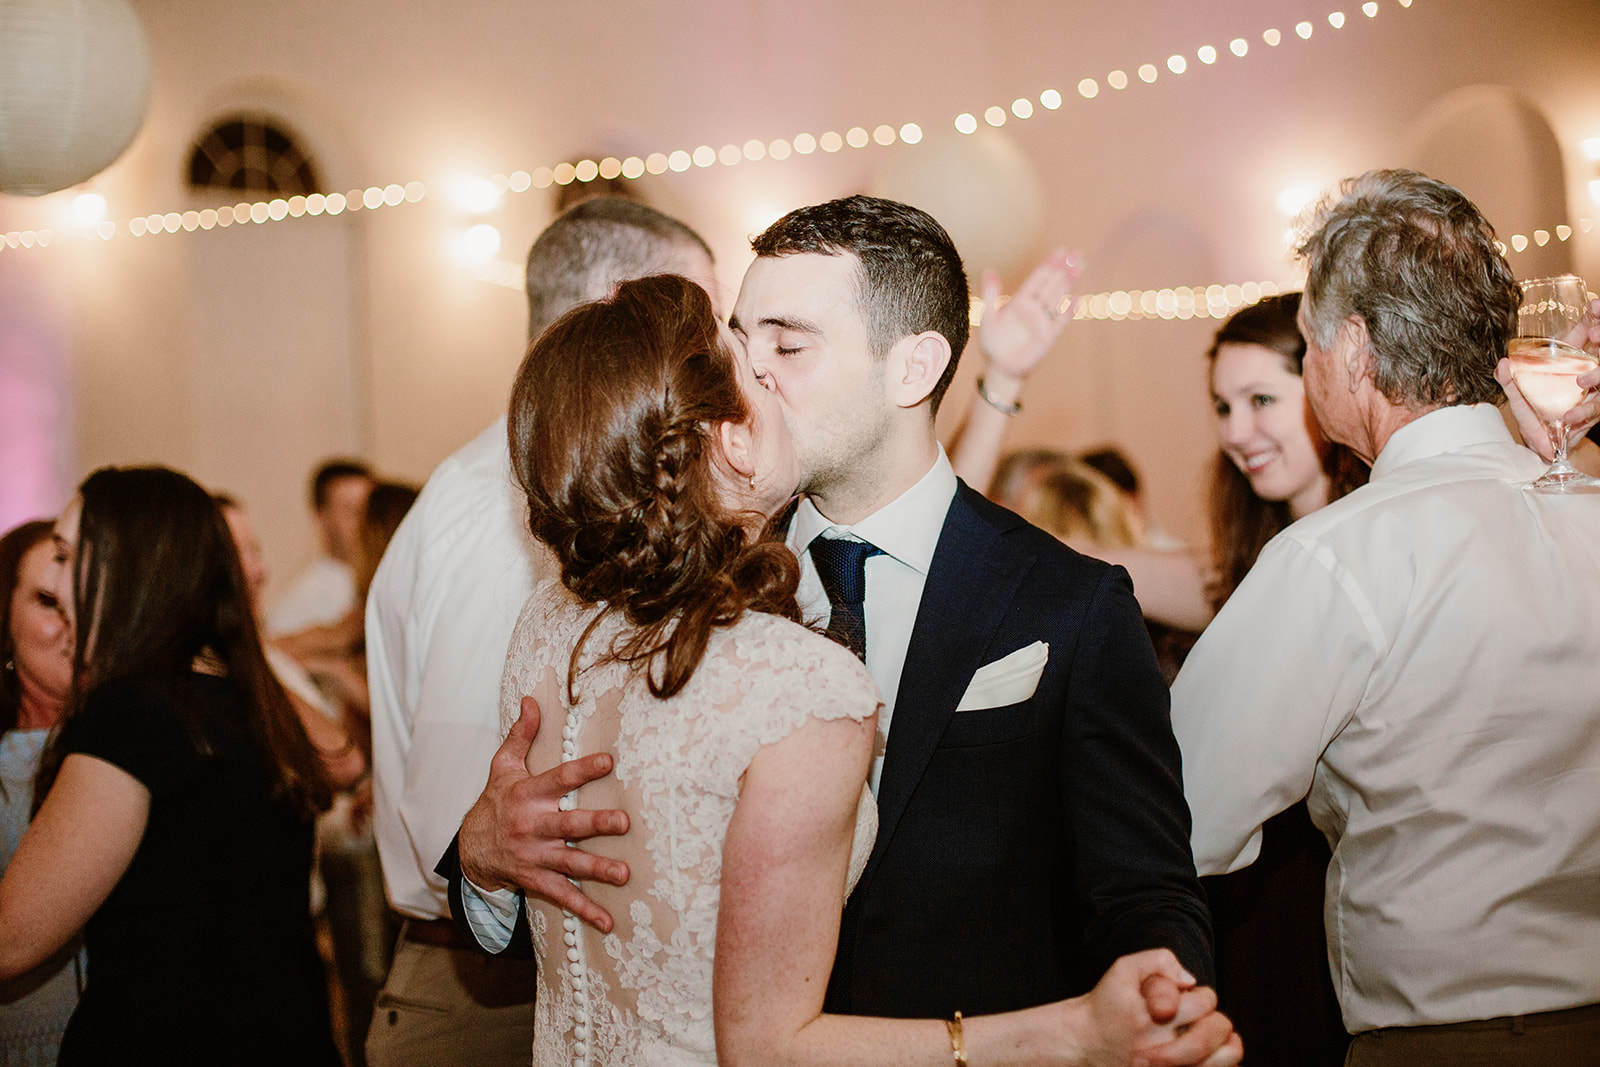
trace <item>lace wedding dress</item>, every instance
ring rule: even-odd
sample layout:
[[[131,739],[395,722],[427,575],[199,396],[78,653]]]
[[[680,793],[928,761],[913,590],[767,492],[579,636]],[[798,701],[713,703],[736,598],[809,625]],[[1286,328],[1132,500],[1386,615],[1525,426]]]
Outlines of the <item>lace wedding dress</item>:
[[[584,883],[585,892],[613,915],[615,930],[605,936],[551,905],[530,899],[530,923],[539,966],[533,1063],[538,1067],[566,1064],[612,1067],[710,1065],[716,1061],[712,1014],[712,975],[724,838],[738,798],[742,776],[760,747],[780,740],[810,720],[865,719],[877,708],[877,690],[862,664],[844,648],[792,622],[751,612],[731,626],[714,630],[700,666],[684,689],[665,702],[652,696],[641,677],[620,662],[593,665],[623,628],[619,615],[605,619],[586,640],[573,704],[566,685],[570,652],[598,609],[579,604],[556,582],[546,581],[529,598],[513,635],[502,690],[502,733],[509,729],[524,694],[536,696],[542,712],[541,729],[527,762],[537,768],[600,750],[615,753],[614,773],[563,798],[562,807],[623,808],[633,820],[626,836],[591,840],[586,849],[628,862],[632,876],[624,888]],[[870,853],[877,824],[876,806],[864,786],[858,811],[846,890],[853,886]]]

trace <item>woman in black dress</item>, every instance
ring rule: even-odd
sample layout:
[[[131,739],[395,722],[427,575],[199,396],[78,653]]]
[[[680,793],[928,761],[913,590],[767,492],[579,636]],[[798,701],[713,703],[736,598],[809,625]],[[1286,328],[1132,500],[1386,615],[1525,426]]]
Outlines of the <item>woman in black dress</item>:
[[[0,885],[0,975],[22,971],[83,930],[89,953],[89,983],[61,1046],[61,1065],[156,1061],[172,1064],[336,1064],[321,965],[315,950],[308,904],[313,816],[328,803],[338,752],[319,748],[264,662],[236,550],[217,506],[199,485],[170,469],[104,469],[90,475],[56,524],[56,592],[75,626],[74,685],[66,714],[45,752],[36,786],[37,813]]]

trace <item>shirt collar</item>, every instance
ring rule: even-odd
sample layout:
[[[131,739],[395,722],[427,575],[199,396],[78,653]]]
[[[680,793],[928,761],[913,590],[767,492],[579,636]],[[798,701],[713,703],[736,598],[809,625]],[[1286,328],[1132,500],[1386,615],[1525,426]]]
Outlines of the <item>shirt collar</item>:
[[[818,535],[848,536],[865,541],[925,576],[928,571],[948,510],[956,491],[957,479],[941,444],[934,463],[926,474],[897,498],[855,524],[845,526],[834,523],[821,514],[808,498],[801,499],[791,523],[787,543],[797,555],[802,555]]]
[[[1482,444],[1515,444],[1498,409],[1492,404],[1446,406],[1423,415],[1395,431],[1373,463],[1371,477],[1375,480],[1410,462]]]

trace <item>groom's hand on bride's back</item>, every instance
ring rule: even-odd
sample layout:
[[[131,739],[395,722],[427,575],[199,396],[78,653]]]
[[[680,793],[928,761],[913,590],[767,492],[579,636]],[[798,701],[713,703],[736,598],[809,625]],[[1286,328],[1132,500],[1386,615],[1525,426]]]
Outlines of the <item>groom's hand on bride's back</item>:
[[[628,832],[628,816],[620,810],[559,810],[560,798],[577,787],[608,775],[614,762],[608,753],[592,754],[532,776],[526,768],[526,758],[539,729],[540,710],[533,697],[522,698],[521,714],[491,761],[489,780],[479,798],[464,818],[459,835],[459,855],[462,874],[486,891],[516,886],[570,912],[605,933],[612,929],[612,918],[568,879],[624,885],[630,876],[627,863],[598,857],[566,843]]]

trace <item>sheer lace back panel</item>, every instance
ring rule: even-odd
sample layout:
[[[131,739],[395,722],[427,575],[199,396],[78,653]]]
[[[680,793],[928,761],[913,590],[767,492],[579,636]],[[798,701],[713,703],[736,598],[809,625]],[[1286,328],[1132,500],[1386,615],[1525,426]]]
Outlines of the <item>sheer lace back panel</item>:
[[[704,660],[685,689],[668,701],[657,700],[634,672],[620,663],[594,664],[622,629],[616,616],[603,620],[586,643],[575,704],[568,703],[566,681],[570,651],[598,609],[576,603],[558,583],[545,582],[529,598],[511,643],[502,692],[502,733],[509,729],[525,693],[538,698],[542,727],[527,762],[536,771],[584,754],[608,750],[617,757],[614,775],[577,790],[562,803],[571,807],[624,809],[632,820],[629,834],[587,842],[589,851],[628,862],[632,878],[621,888],[585,883],[585,891],[612,914],[616,929],[606,937],[547,904],[530,900],[530,920],[541,969],[536,1004],[535,1064],[675,1065],[715,1063],[711,1004],[712,968],[721,875],[721,849],[745,770],[760,747],[780,740],[811,719],[868,718],[877,707],[877,692],[862,664],[845,649],[791,622],[754,613],[714,632]],[[853,886],[872,848],[877,809],[863,786],[847,885]]]

